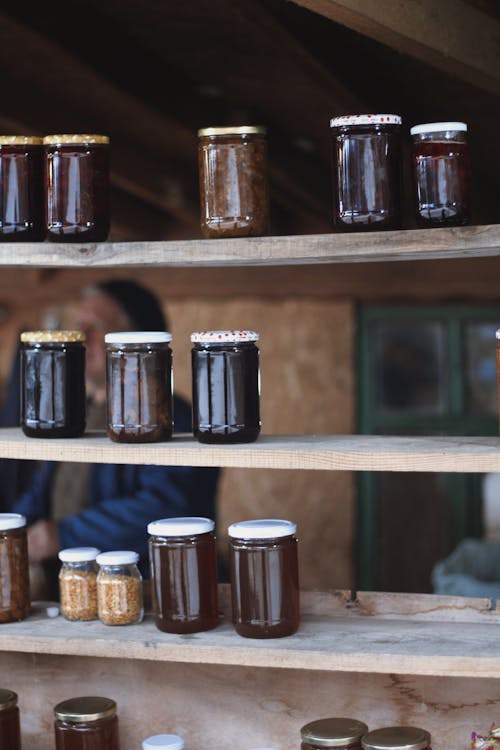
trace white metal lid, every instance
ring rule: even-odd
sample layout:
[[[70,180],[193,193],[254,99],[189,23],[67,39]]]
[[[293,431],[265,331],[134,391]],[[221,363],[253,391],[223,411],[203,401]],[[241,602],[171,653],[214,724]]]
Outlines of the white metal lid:
[[[270,539],[293,535],[297,529],[297,525],[289,520],[279,519],[256,519],[254,520],[242,521],[231,524],[228,528],[228,536],[240,539]]]
[[[467,124],[463,122],[436,122],[432,123],[426,123],[413,126],[410,130],[410,134],[412,135],[428,133],[451,131],[466,132],[468,128]]]
[[[105,336],[105,343],[118,344],[167,343],[172,341],[172,334],[168,332],[146,331],[131,331],[129,332],[117,332],[107,333]]]
[[[12,529],[19,528],[26,526],[26,519],[23,515],[15,513],[0,513],[0,531],[8,530]]]
[[[496,339],[499,340],[500,338],[500,329],[497,329],[496,332]]]
[[[206,533],[213,531],[216,523],[211,519],[203,517],[177,517],[175,518],[168,518],[157,520],[148,524],[147,530],[150,535],[164,537],[187,536]]]
[[[183,750],[185,743],[182,737],[172,734],[164,734],[152,736],[143,741],[142,746],[143,750],[168,750]]]
[[[254,342],[259,341],[259,333],[248,330],[217,330],[213,331],[192,332],[191,336],[191,342],[196,343],[225,343]]]
[[[330,127],[365,125],[401,125],[402,121],[401,116],[394,114],[361,114],[357,115],[348,115],[332,118],[330,121]]]
[[[101,553],[96,558],[97,563],[102,566],[111,565],[117,565],[134,564],[139,561],[139,554],[133,551],[125,551],[121,550],[119,551],[112,551]]]
[[[74,548],[68,548],[60,551],[58,555],[59,559],[63,562],[83,562],[94,561],[100,553],[100,550],[94,547],[76,547]]]

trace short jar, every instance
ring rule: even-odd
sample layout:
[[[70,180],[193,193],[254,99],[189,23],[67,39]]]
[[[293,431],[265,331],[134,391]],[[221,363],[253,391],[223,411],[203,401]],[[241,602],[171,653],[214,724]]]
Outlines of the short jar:
[[[142,750],[183,750],[185,743],[181,736],[170,734],[164,734],[162,735],[155,735],[145,739],[142,743]]]
[[[30,609],[29,569],[27,539],[26,518],[22,515],[14,513],[0,513],[0,623],[12,622],[24,620],[29,614]]]
[[[85,335],[79,331],[41,331],[25,332],[21,334],[21,424],[24,434],[30,437],[63,438],[78,437],[84,433],[86,421],[85,378]]]
[[[23,241],[42,241],[45,237],[44,186],[44,155],[41,137],[13,135],[0,135],[0,241],[8,242]]]
[[[192,333],[191,339],[193,343],[192,354],[193,433],[198,441],[204,443],[247,443],[255,441],[260,433],[260,381],[258,340],[260,335],[254,331],[236,330],[232,331],[209,331]]]
[[[401,117],[397,115],[368,114],[364,115],[352,115],[333,118],[330,122],[333,148],[333,193],[334,197],[333,214],[335,229],[343,232],[385,230],[395,230],[401,228]]]
[[[361,750],[361,739],[368,731],[368,726],[364,723],[358,720],[349,718],[338,718],[334,717],[313,721],[305,725],[301,729],[301,750],[318,750],[321,748],[336,748],[339,750]]]
[[[198,131],[199,176],[200,184],[201,216],[201,228],[204,238],[214,238],[260,236],[267,234],[269,225],[269,200],[266,129],[259,126],[241,126],[239,127],[210,127]]]
[[[97,580],[98,608],[99,619],[106,625],[129,625],[141,622],[144,614],[143,607],[142,577],[137,566],[139,555],[132,551],[112,551],[102,553],[97,556],[97,562],[99,569]]]
[[[45,146],[45,166],[47,239],[58,242],[98,242],[107,240],[110,226],[109,137],[101,135],[71,134],[49,135],[42,140]]]
[[[397,726],[395,727],[387,727],[374,730],[365,735],[362,739],[362,746],[363,750],[426,750],[430,748],[431,736],[428,731],[420,728],[408,726]]]
[[[155,624],[161,631],[173,633],[192,633],[210,630],[216,626],[218,619],[217,596],[217,575],[215,525],[213,520],[201,517],[178,517],[154,521],[148,525],[153,613]]]
[[[416,203],[415,207],[417,224],[422,227],[438,227],[467,225],[470,220],[470,210],[471,174],[469,149],[467,141],[467,125],[462,122],[439,122],[421,124],[411,128],[412,143],[412,161]]]
[[[145,443],[163,441],[171,438],[173,430],[172,379],[172,352],[169,346],[172,336],[166,332],[121,332],[105,334],[107,370],[107,432],[112,441],[126,443]]]
[[[252,638],[274,638],[292,635],[298,630],[300,619],[298,561],[296,530],[296,524],[288,520],[274,519],[261,519],[233,523],[228,529],[233,623],[237,633],[242,636]]]
[[[61,702],[54,708],[55,722],[55,744],[56,750],[120,750],[118,727],[117,706],[114,700],[102,697],[78,697]]]
[[[69,621],[86,621],[98,619],[97,602],[97,578],[98,568],[96,559],[100,552],[96,547],[81,547],[79,548],[68,548],[59,552],[59,559],[62,563],[59,575],[60,605],[63,616]]]
[[[19,718],[18,698],[17,694],[10,690],[4,689],[0,689],[0,747],[3,750],[21,750],[20,717]]]

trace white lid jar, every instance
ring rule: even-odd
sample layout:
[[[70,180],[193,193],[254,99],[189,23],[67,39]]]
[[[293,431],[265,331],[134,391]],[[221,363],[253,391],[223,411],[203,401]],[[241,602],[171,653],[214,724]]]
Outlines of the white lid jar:
[[[99,571],[97,579],[98,609],[99,620],[107,625],[129,625],[141,622],[144,614],[143,605],[142,577],[138,568],[139,556],[135,551],[107,551],[98,555],[97,560]]]

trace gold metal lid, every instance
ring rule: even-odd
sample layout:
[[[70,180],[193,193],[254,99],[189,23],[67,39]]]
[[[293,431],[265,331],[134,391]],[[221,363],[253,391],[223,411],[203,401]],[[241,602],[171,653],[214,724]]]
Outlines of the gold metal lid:
[[[424,750],[429,747],[431,740],[431,734],[422,728],[412,727],[396,726],[398,727],[388,727],[370,731],[362,740],[362,745],[365,750]]]
[[[117,705],[115,701],[111,699],[103,697],[79,697],[64,701],[56,705],[54,709],[54,714],[56,719],[76,723],[90,722],[114,716],[117,710]]]
[[[52,135],[48,135],[43,138],[43,145],[64,145],[95,144],[109,144],[110,140],[108,136],[92,134],[56,134]]]
[[[265,127],[261,126],[228,126],[226,127],[209,127],[198,130],[198,137],[228,135],[266,135],[267,131]]]
[[[0,135],[0,145],[11,145],[15,146],[20,145],[43,145],[43,137],[20,135]]]
[[[18,698],[17,694],[11,690],[5,689],[0,689],[0,712],[17,706]]]
[[[307,724],[301,728],[301,737],[303,742],[309,744],[324,747],[336,747],[353,745],[359,743],[362,736],[368,732],[368,726],[364,723],[355,719],[347,718],[328,718],[314,721]]]
[[[34,331],[22,332],[20,336],[21,343],[63,343],[84,342],[86,338],[83,332],[75,330],[42,330],[40,331]]]

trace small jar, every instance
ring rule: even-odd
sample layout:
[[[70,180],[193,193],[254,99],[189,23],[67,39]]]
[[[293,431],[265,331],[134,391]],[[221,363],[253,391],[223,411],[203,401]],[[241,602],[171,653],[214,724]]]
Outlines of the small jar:
[[[149,737],[142,742],[142,750],[183,750],[185,743],[181,736],[170,734],[164,734],[162,735],[157,735]]]
[[[470,220],[470,190],[471,174],[469,149],[467,141],[467,124],[460,122],[440,122],[422,124],[412,127],[410,131],[413,140],[412,151],[412,158],[416,203],[416,222],[422,227],[460,226],[468,224]]]
[[[25,332],[21,334],[21,424],[24,434],[30,437],[65,438],[81,436],[85,430],[86,418],[85,385],[85,335],[79,331],[48,331]]]
[[[118,727],[117,706],[114,700],[102,697],[78,697],[61,702],[54,708],[55,722],[55,736],[56,750],[120,750]]]
[[[362,746],[363,750],[426,750],[430,747],[431,737],[428,731],[415,727],[398,726],[383,728],[371,731],[362,738]]]
[[[42,241],[45,237],[43,163],[44,165],[42,138],[30,136],[0,135],[0,241],[10,242],[19,241]]]
[[[30,611],[29,571],[26,520],[24,516],[14,513],[0,513],[0,623],[20,621],[26,618]]]
[[[204,238],[214,238],[260,236],[267,234],[269,222],[269,201],[266,130],[262,127],[254,126],[240,127],[210,127],[198,131],[199,144],[198,148],[201,209],[201,228]]]
[[[180,517],[155,521],[148,525],[153,613],[155,624],[161,631],[173,633],[193,633],[209,630],[215,627],[218,621],[217,588],[216,541],[214,531],[215,523],[212,519],[196,517]]]
[[[370,114],[338,117],[332,119],[330,123],[333,145],[333,190],[334,198],[333,215],[336,229],[343,232],[381,230],[395,230],[401,228],[401,116]]]
[[[368,731],[368,726],[359,720],[347,718],[327,718],[308,723],[301,728],[301,750],[318,750],[321,748],[337,748],[341,750],[361,750],[361,739]]]
[[[101,550],[93,547],[82,547],[65,549],[59,552],[59,559],[63,562],[59,575],[60,603],[62,613],[67,620],[74,621],[86,621],[98,619],[97,602],[97,578],[98,568],[96,559]]]
[[[273,519],[263,519],[234,523],[228,528],[233,622],[236,632],[242,636],[252,638],[271,638],[289,636],[297,631],[300,621],[298,564],[296,524],[287,520]]]
[[[97,556],[97,562],[100,567],[97,579],[98,607],[99,620],[107,625],[127,625],[139,623],[143,618],[143,604],[142,577],[137,566],[139,555],[132,551],[114,551],[102,553]]]
[[[109,137],[101,135],[69,135],[48,135],[43,140],[45,147],[45,167],[47,236],[49,240],[60,242],[98,242],[107,240],[110,224],[109,193]]]
[[[256,440],[260,432],[260,388],[259,351],[256,345],[260,335],[252,331],[234,330],[236,331],[218,331],[196,332],[191,335],[191,340],[194,344],[192,351],[193,425],[194,436],[200,443],[248,443]]]
[[[20,721],[18,703],[18,697],[16,693],[10,690],[4,689],[0,689],[0,747],[3,750],[21,750]]]
[[[125,443],[145,443],[163,441],[171,438],[173,429],[172,385],[172,352],[169,346],[172,336],[166,332],[122,332],[106,334],[107,384],[107,434],[113,441]]]

